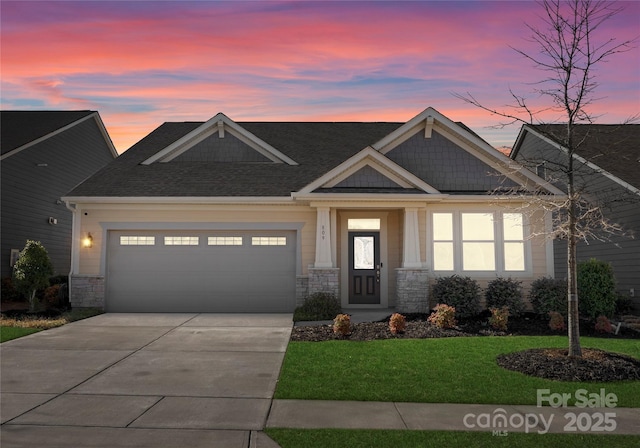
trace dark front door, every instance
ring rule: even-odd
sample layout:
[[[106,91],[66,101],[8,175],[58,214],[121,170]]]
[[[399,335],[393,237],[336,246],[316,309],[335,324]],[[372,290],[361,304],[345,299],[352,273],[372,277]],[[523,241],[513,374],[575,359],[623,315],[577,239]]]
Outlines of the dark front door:
[[[380,304],[380,255],[379,232],[349,232],[349,304]]]

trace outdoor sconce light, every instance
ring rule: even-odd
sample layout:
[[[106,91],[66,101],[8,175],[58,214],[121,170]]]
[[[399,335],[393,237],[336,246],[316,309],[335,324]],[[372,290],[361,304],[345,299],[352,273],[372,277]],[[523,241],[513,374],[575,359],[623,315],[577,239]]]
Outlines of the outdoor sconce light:
[[[84,248],[92,248],[93,244],[93,238],[91,234],[89,232],[86,237],[82,240],[82,244]]]

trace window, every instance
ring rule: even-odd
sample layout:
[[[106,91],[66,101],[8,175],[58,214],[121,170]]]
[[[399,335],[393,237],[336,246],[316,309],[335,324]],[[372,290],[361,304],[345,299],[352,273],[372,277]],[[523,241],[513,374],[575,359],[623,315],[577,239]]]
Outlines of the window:
[[[243,241],[241,236],[216,236],[214,237],[208,237],[208,245],[213,246],[242,246]]]
[[[151,236],[120,236],[120,245],[132,245],[136,246],[141,245],[155,245],[155,237]]]
[[[286,237],[252,237],[252,246],[286,246]]]
[[[495,272],[526,271],[523,215],[519,213],[479,212],[451,212],[441,213],[432,213],[431,225],[432,229],[432,258],[434,271]]]
[[[168,246],[170,245],[175,246],[195,246],[199,245],[199,238],[191,236],[164,236],[164,244]]]
[[[525,271],[524,250],[524,237],[523,216],[519,213],[504,213],[502,222],[503,226],[504,250],[504,267],[505,271]]]
[[[373,218],[355,219],[349,218],[347,221],[348,230],[380,230],[380,222],[381,222],[379,218]]]

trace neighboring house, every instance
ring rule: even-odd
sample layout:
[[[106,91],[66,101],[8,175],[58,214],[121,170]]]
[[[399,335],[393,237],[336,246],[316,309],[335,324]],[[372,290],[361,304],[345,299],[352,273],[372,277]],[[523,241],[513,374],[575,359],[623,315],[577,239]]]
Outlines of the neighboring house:
[[[221,112],[206,122],[164,123],[106,167],[67,194],[64,199],[75,210],[71,301],[74,306],[104,306],[108,312],[289,312],[314,292],[329,292],[339,297],[344,308],[394,307],[404,312],[429,310],[428,285],[436,276],[458,274],[471,276],[484,282],[505,275],[528,282],[553,273],[552,244],[528,237],[532,232],[543,231],[551,223],[540,215],[531,220],[520,211],[524,196],[509,193],[518,186],[521,192],[538,190],[544,181],[527,170],[513,171],[513,162],[469,130],[429,107],[407,123],[311,122],[234,122]],[[547,184],[548,194],[561,196],[563,192]]]
[[[93,111],[0,111],[1,217],[1,277],[9,277],[18,252],[24,248],[27,240],[39,240],[48,251],[56,274],[65,275],[70,273],[72,222],[72,213],[61,199],[63,195],[118,156],[98,113]]]
[[[579,242],[577,252],[579,261],[595,258],[609,262],[613,265],[619,291],[633,299],[636,309],[640,307],[640,126],[636,124],[619,125],[577,125],[576,140],[580,144],[574,154],[575,184],[593,204],[601,205],[606,218],[622,227],[623,233],[614,236],[608,241],[589,240]],[[511,152],[511,157],[565,189],[566,185],[556,182],[553,178],[558,178],[557,166],[566,166],[567,149],[562,145],[562,135],[567,131],[564,125],[524,125]],[[555,260],[555,277],[566,278],[567,269],[566,240],[556,240],[554,244]]]

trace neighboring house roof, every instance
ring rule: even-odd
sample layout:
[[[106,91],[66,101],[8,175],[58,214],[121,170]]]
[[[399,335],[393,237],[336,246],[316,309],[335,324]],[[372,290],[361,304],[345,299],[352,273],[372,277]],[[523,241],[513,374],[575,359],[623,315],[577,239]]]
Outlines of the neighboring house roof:
[[[640,189],[640,124],[580,124],[575,126],[575,141],[579,143],[575,151],[576,156],[580,157],[637,189]],[[525,134],[529,131],[541,138],[546,139],[553,145],[566,151],[563,145],[563,138],[566,133],[566,125],[558,124],[547,124],[543,125],[524,125],[510,155],[514,160],[518,153]]]
[[[111,163],[67,194],[67,198],[228,197],[291,197],[294,192],[305,194],[338,193],[349,189],[348,177],[357,172],[362,177],[377,178],[375,190],[360,188],[356,193],[376,193],[428,194],[440,193],[426,181],[409,172],[412,168],[395,162],[387,154],[404,142],[411,145],[410,138],[419,133],[430,139],[433,129],[457,143],[462,158],[472,158],[492,168],[501,164],[512,185],[520,185],[522,180],[512,181],[515,175],[507,168],[510,160],[464,126],[453,122],[429,107],[407,123],[373,122],[234,122],[221,113],[206,122],[165,123],[132,147]],[[519,179],[544,182],[525,169]]]
[[[118,156],[116,150],[97,112],[88,110],[78,111],[19,111],[8,110],[0,112],[0,147],[2,159],[9,157],[39,142],[65,130],[87,119],[93,118],[97,123],[114,156]]]

